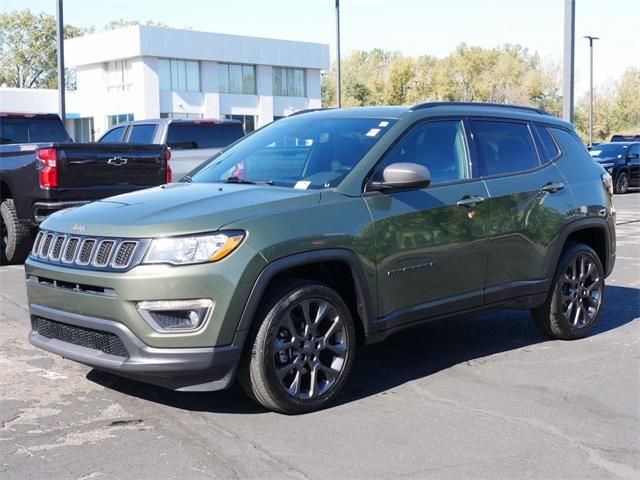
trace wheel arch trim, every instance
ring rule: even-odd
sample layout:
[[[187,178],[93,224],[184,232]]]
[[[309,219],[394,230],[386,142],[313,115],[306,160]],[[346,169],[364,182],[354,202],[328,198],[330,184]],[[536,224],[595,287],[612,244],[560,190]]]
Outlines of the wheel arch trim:
[[[324,262],[335,261],[346,263],[350,269],[353,276],[355,292],[357,301],[356,307],[366,336],[369,332],[370,327],[375,315],[375,304],[368,286],[364,270],[355,253],[349,250],[337,248],[304,252],[281,258],[270,263],[262,270],[254,284],[244,308],[238,325],[237,332],[241,332],[250,329],[253,323],[255,314],[266,290],[272,280],[279,274],[293,268]]]

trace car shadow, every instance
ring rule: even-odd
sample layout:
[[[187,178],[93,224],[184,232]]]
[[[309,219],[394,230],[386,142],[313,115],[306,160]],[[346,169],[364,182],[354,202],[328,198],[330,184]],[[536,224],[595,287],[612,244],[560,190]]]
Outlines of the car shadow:
[[[478,361],[489,356],[549,341],[535,328],[528,311],[499,310],[482,314],[445,320],[414,327],[393,335],[383,342],[359,350],[350,379],[333,406],[352,402],[356,400],[381,393],[416,379],[423,378],[456,365]],[[189,393],[177,392],[123,378],[93,369],[87,376],[89,380],[116,391],[142,399],[184,410],[236,414],[250,414],[267,412],[248,399],[237,384],[225,391],[204,393]],[[622,326],[640,317],[640,289],[616,286],[607,286],[605,294],[605,304],[598,324],[591,335],[599,335]]]

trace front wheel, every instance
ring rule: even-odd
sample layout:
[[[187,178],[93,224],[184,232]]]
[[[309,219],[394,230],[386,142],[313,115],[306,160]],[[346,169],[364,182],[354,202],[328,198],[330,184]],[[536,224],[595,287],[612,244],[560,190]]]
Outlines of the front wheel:
[[[543,305],[532,310],[532,314],[536,324],[541,331],[551,338],[567,340],[579,339],[588,335],[595,325],[599,316],[604,298],[604,269],[598,256],[592,248],[584,244],[570,244],[562,254],[552,286],[552,291],[548,298]]]
[[[614,192],[618,194],[624,194],[628,192],[629,184],[629,179],[627,173],[622,172],[618,174],[616,179]]]
[[[330,402],[341,390],[349,375],[355,354],[356,340],[353,318],[348,308],[338,293],[324,284],[303,280],[290,280],[273,288],[263,304],[257,319],[260,323],[239,372],[239,380],[248,395],[266,408],[286,414],[298,414],[320,409]]]

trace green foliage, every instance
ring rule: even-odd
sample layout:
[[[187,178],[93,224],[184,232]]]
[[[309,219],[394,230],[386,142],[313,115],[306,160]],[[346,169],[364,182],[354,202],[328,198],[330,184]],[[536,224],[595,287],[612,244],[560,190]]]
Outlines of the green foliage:
[[[537,54],[531,54],[520,46],[508,45],[492,49],[468,46],[463,43],[447,57],[440,59],[430,56],[404,57],[398,53],[375,49],[369,52],[357,51],[346,57],[342,62],[343,106],[381,105],[386,104],[400,105],[432,100],[455,101],[475,101],[524,104],[542,107],[554,113],[560,113],[561,105],[558,80],[554,66],[543,65]],[[335,105],[335,65],[323,78],[323,105],[330,106]]]
[[[57,88],[56,65],[56,22],[54,17],[43,13],[35,14],[28,10],[0,14],[0,85],[5,84],[9,87],[30,88]],[[64,30],[64,38],[72,38],[86,33],[91,30],[65,25]]]
[[[594,91],[594,99],[593,142],[599,142],[608,141],[613,134],[620,133],[640,133],[640,68],[630,67],[625,72],[619,81]],[[575,124],[578,132],[585,142],[588,140],[589,124],[589,95],[585,94],[577,104],[575,114]]]
[[[168,25],[163,22],[157,22],[152,20],[148,20],[145,22],[138,20],[134,20],[121,18],[116,20],[112,20],[103,27],[103,30],[112,30],[129,26],[140,25],[154,26],[161,27],[168,27]]]

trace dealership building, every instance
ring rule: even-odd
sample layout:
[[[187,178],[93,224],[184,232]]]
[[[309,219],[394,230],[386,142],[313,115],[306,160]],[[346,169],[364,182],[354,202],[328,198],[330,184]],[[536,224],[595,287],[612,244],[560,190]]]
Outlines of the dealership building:
[[[298,110],[321,107],[321,71],[329,68],[329,46],[324,44],[241,36],[148,26],[132,26],[124,28],[97,33],[65,41],[65,65],[75,70],[76,89],[67,91],[67,128],[76,141],[89,141],[100,136],[112,125],[121,121],[154,118],[234,118],[242,121],[247,132]],[[58,112],[57,90],[0,88],[0,111],[36,112]]]

